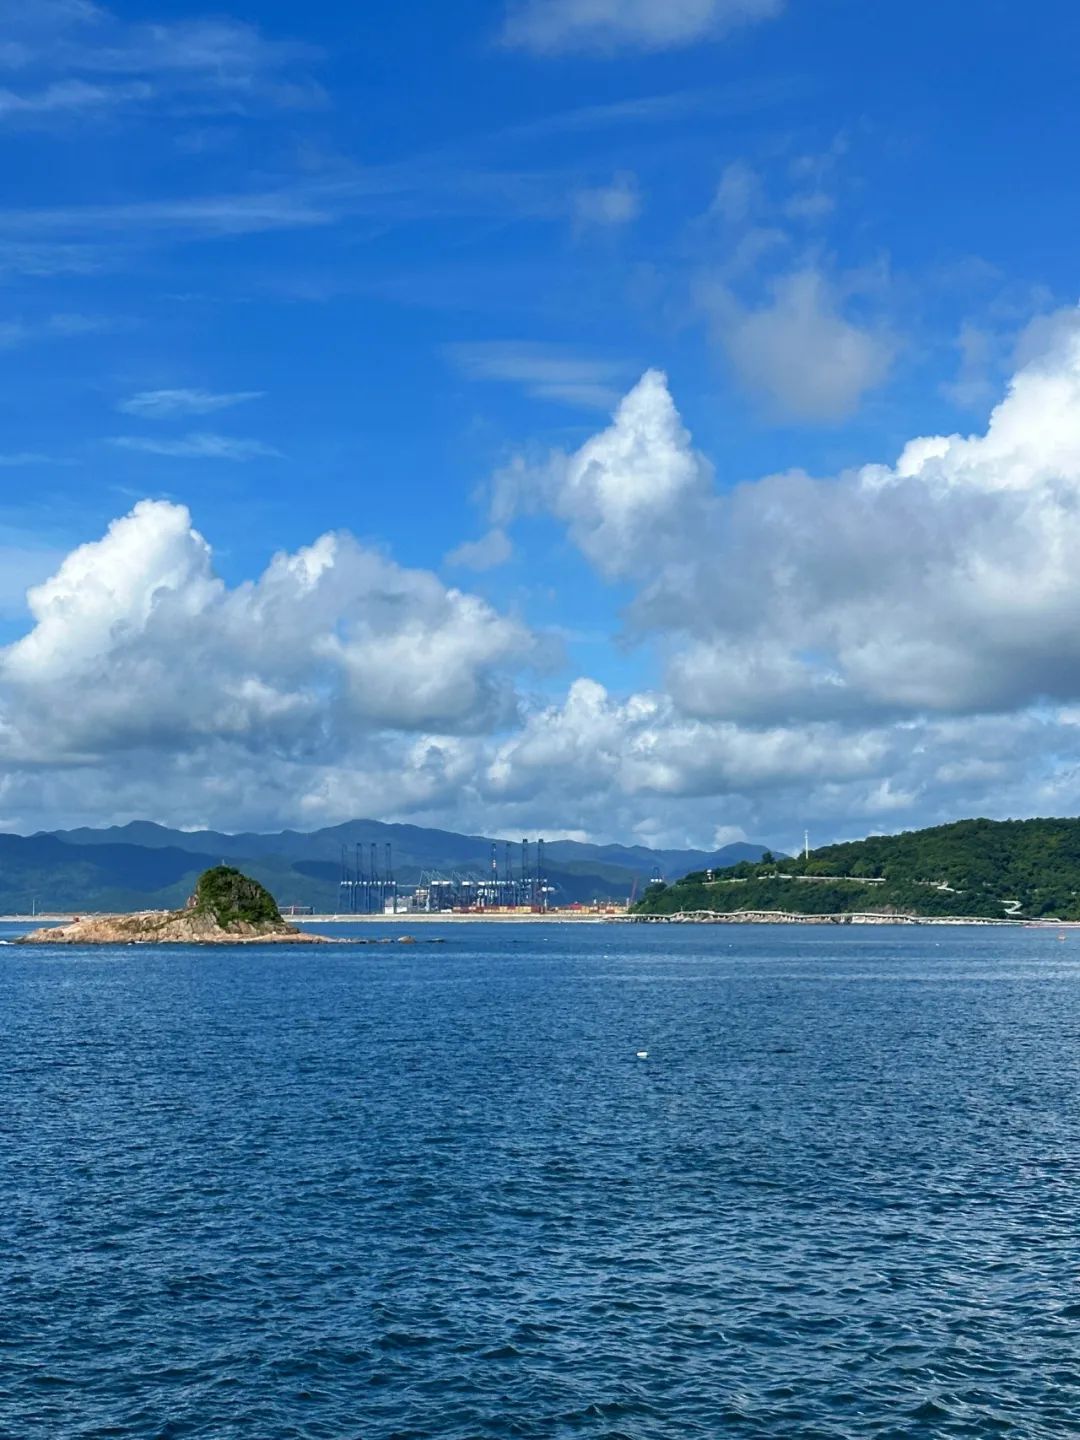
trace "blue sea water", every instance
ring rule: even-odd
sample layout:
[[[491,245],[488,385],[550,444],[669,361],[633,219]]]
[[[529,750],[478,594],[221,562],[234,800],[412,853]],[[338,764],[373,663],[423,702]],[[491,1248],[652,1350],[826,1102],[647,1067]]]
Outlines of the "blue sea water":
[[[241,950],[0,950],[0,1431],[5,1440],[293,1440],[768,1437],[1077,1436],[1080,1421],[1080,932],[1059,943],[1054,931],[506,926],[447,926],[444,946]]]

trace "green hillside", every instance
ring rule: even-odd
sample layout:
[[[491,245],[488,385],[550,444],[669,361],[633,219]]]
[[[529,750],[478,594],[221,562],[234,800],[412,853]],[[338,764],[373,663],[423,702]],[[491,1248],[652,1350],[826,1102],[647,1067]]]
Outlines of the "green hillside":
[[[815,914],[873,911],[928,916],[951,916],[1080,919],[1080,819],[1042,819],[1003,822],[975,819],[918,831],[829,846],[811,852],[809,858],[740,864],[720,875],[698,870],[671,885],[651,885],[635,910],[642,914],[666,914],[699,909],[729,914],[741,910],[773,910]]]
[[[220,927],[227,928],[238,923],[253,925],[281,925],[282,918],[276,902],[268,890],[257,881],[232,867],[221,865],[207,870],[201,875],[186,908],[196,914],[209,914]]]

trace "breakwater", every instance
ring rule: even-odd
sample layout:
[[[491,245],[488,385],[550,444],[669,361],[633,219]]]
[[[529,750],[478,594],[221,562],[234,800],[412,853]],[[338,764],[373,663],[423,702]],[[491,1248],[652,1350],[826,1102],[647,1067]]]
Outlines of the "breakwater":
[[[1002,919],[982,917],[933,917],[881,912],[842,912],[818,914],[769,910],[747,910],[731,912],[696,910],[675,912],[670,914],[637,914],[619,918],[635,923],[656,924],[796,924],[811,925],[949,925],[1014,926],[1029,923],[1019,919]]]

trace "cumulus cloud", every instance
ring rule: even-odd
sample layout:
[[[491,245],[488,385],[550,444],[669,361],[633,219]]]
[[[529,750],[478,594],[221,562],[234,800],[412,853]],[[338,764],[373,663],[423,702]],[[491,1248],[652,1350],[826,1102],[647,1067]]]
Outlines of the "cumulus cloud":
[[[606,51],[627,48],[658,50],[674,48],[705,39],[716,38],[741,25],[770,18],[781,12],[783,0],[521,0],[510,9],[503,36],[508,44],[545,54],[567,51]]]
[[[583,786],[596,785],[627,795],[677,797],[752,791],[816,779],[842,780],[877,774],[887,744],[881,735],[866,734],[858,743],[841,746],[839,730],[827,724],[806,727],[799,731],[783,726],[751,729],[728,723],[707,723],[683,716],[666,694],[641,693],[621,702],[595,681],[580,678],[572,684],[564,703],[541,710],[494,756],[487,777],[496,793],[510,794],[535,785],[538,777],[572,794]]]
[[[278,554],[258,580],[230,589],[215,573],[210,549],[183,506],[146,500],[111,526],[105,537],[74,550],[50,579],[32,589],[27,597],[34,628],[0,654],[3,745],[9,759],[87,759],[133,747],[185,752],[211,739],[241,741],[260,754],[273,749],[309,753],[350,748],[352,732],[363,729],[472,731],[511,717],[515,700],[506,670],[528,660],[533,644],[527,631],[476,597],[445,586],[430,572],[403,569],[345,534],[329,534],[293,554]]]
[[[1000,817],[1072,812],[1080,808],[1080,726],[1067,710],[956,718],[920,716],[899,724],[837,720],[753,725],[688,717],[669,694],[650,692],[619,698],[592,680],[579,679],[564,700],[534,712],[519,731],[492,750],[479,780],[464,788],[465,805],[480,803],[484,813],[527,824],[572,824],[592,836],[639,834],[646,843],[706,845],[721,828],[793,850],[801,843],[804,825],[810,828],[812,844],[983,813]]]
[[[1018,371],[983,434],[922,437],[909,442],[893,466],[873,465],[823,481],[793,471],[719,492],[711,486],[660,376],[649,376],[626,401],[614,424],[564,463],[551,502],[577,544],[603,574],[639,585],[631,617],[641,631],[658,633],[669,652],[671,693],[683,712],[701,719],[731,719],[746,723],[1003,711],[1080,696],[1080,572],[1073,562],[1080,543],[1080,315],[1071,311],[1046,330],[1048,348]]]
[[[773,280],[769,297],[761,306],[744,305],[723,287],[714,288],[706,296],[720,340],[738,380],[785,416],[801,420],[836,423],[851,416],[865,393],[879,386],[888,375],[893,349],[886,335],[845,315],[840,296],[821,271],[809,266]]]
[[[694,451],[661,372],[649,370],[619,405],[611,425],[570,456],[555,459],[543,484],[551,507],[566,522],[573,539],[601,573],[611,578],[637,575],[689,543],[684,526],[693,523],[696,507],[707,502],[711,491],[711,471],[706,461]]]
[[[147,419],[167,419],[183,415],[198,415],[214,413],[244,403],[262,398],[263,391],[248,391],[217,393],[197,388],[175,388],[140,392],[117,403],[116,409],[120,412]]]
[[[531,696],[521,677],[539,658],[535,637],[481,600],[337,534],[273,560],[257,580],[229,587],[183,507],[145,501],[100,539],[73,552],[28,596],[32,625],[0,658],[0,821],[154,817],[210,824],[328,823],[361,813],[474,830],[567,831],[698,844],[724,828],[785,847],[808,825],[815,841],[969,815],[1060,813],[1080,808],[1080,534],[1080,314],[1065,312],[1030,335],[1024,361],[981,433],[912,438],[896,459],[820,480],[797,470],[733,486],[715,482],[659,372],[648,372],[593,439],[541,467],[509,466],[497,499],[505,526],[526,495],[552,512],[599,575],[631,593],[628,630],[655,649],[666,679],[630,694],[581,675],[560,695]]]

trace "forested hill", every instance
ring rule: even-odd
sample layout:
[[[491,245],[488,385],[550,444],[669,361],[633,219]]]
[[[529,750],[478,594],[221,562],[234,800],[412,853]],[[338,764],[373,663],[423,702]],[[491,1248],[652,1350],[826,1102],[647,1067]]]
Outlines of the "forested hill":
[[[740,910],[773,910],[812,914],[890,911],[916,915],[1080,919],[1080,819],[1039,819],[1005,822],[975,819],[922,830],[823,847],[804,859],[743,863],[721,874],[699,870],[668,886],[651,885],[636,910],[644,914],[699,910],[729,913]]]

